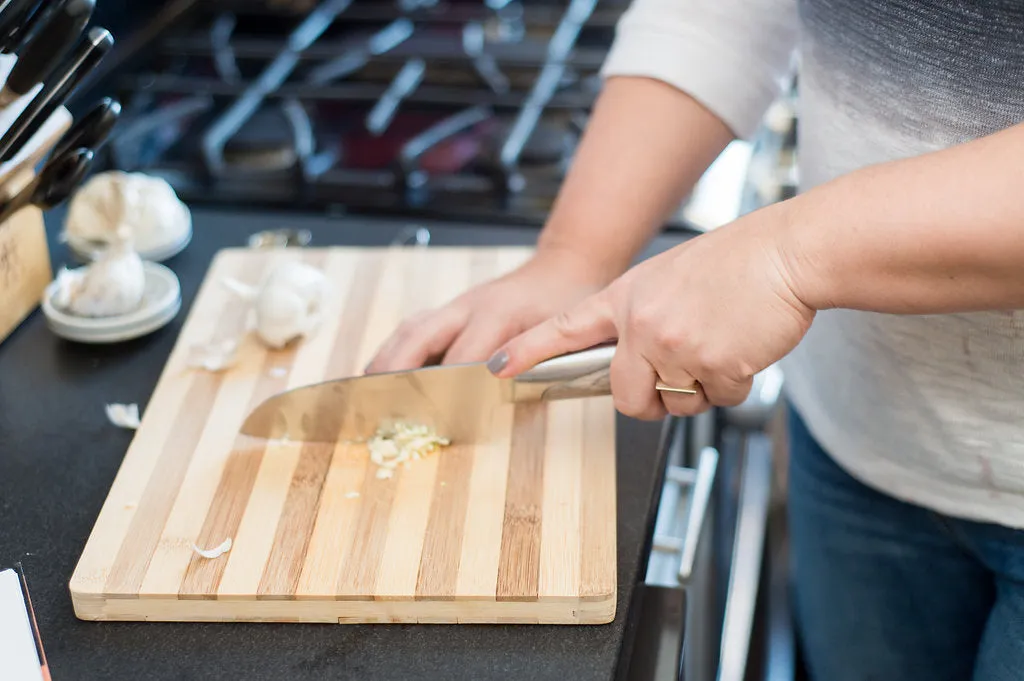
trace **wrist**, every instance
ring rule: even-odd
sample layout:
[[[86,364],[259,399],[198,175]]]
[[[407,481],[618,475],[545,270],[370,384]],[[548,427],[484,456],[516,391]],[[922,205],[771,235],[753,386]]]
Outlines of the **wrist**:
[[[815,311],[837,307],[836,300],[836,269],[833,260],[839,249],[837,244],[831,241],[823,221],[814,217],[813,203],[802,195],[773,205],[766,209],[772,213],[773,233],[783,273],[794,295],[805,305]]]
[[[609,254],[600,252],[582,242],[569,243],[559,238],[546,235],[542,233],[532,260],[570,272],[573,277],[602,288],[621,275],[629,266],[629,261],[623,263],[617,254]]]

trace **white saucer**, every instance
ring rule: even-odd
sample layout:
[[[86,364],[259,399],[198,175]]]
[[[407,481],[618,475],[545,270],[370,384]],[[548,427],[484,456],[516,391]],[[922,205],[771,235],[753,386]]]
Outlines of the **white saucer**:
[[[193,234],[191,226],[180,239],[155,245],[145,250],[137,250],[138,255],[145,261],[160,262],[167,260],[184,250],[190,242]],[[70,250],[79,262],[87,263],[93,261],[99,253],[99,249],[94,246],[90,242],[68,235],[65,240]]]
[[[143,267],[146,280],[142,303],[138,309],[127,314],[111,317],[79,317],[53,307],[52,298],[57,285],[53,281],[46,289],[41,305],[49,327],[55,334],[68,340],[87,343],[109,343],[120,342],[144,336],[164,326],[176,316],[181,306],[180,285],[175,273],[160,264],[143,261]]]

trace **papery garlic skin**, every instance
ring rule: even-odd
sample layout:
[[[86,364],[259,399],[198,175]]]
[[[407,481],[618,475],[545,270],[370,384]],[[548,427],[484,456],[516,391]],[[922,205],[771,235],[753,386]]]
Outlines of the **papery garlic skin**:
[[[145,288],[145,273],[141,258],[132,249],[128,240],[116,243],[101,253],[97,260],[85,267],[71,271],[64,269],[58,276],[56,290],[51,302],[56,308],[77,316],[86,317],[108,317],[121,315],[137,310],[141,305]]]
[[[191,228],[191,215],[186,205],[180,201],[170,184],[161,178],[139,173],[128,173],[121,171],[107,171],[95,175],[78,190],[70,202],[65,225],[65,238],[71,237],[107,245],[117,241],[116,232],[119,227],[128,227],[135,249],[144,252],[184,240]]]
[[[241,297],[252,302],[253,327],[260,340],[271,348],[280,349],[296,339],[311,335],[320,323],[326,287],[326,278],[320,270],[307,264],[296,261],[285,261],[274,267],[256,290],[232,280],[225,280],[225,285]]]

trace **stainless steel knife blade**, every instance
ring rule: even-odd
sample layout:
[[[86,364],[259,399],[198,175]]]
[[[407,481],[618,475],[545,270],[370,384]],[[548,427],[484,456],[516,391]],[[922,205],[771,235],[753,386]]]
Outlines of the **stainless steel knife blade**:
[[[610,394],[609,368],[616,346],[607,345],[551,359],[512,379],[499,379],[492,374],[484,363],[451,365],[338,379],[295,388],[270,397],[252,411],[241,427],[242,434],[259,438],[322,442],[363,439],[372,435],[381,424],[396,420],[410,421],[433,428],[438,434],[454,441],[480,441],[488,436],[489,415],[495,407],[509,403],[579,398]]]

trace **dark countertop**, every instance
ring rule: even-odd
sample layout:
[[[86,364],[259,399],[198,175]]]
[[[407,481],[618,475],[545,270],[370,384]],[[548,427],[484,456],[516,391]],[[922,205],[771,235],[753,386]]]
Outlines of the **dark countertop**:
[[[249,232],[275,227],[309,227],[314,244],[388,244],[404,223],[286,215],[225,213],[197,210],[193,214],[195,237],[187,250],[167,263],[179,276],[184,300],[182,312],[171,324],[148,337],[117,345],[91,346],[68,343],[51,334],[38,310],[0,346],[0,568],[23,562],[54,681],[121,678],[172,679],[235,678],[258,679],[505,679],[511,674],[530,679],[612,679],[628,633],[629,604],[651,528],[663,460],[659,425],[620,419],[618,431],[618,613],[614,623],[605,626],[467,625],[393,625],[105,623],[79,621],[74,615],[67,584],[133,434],[109,425],[102,409],[107,402],[137,403],[144,409],[213,254],[220,248],[243,245]],[[434,244],[532,244],[536,230],[473,226],[438,228],[430,225]],[[54,240],[62,213],[48,216],[55,269],[68,261],[66,250]],[[661,249],[675,242],[667,239],[656,243]]]

